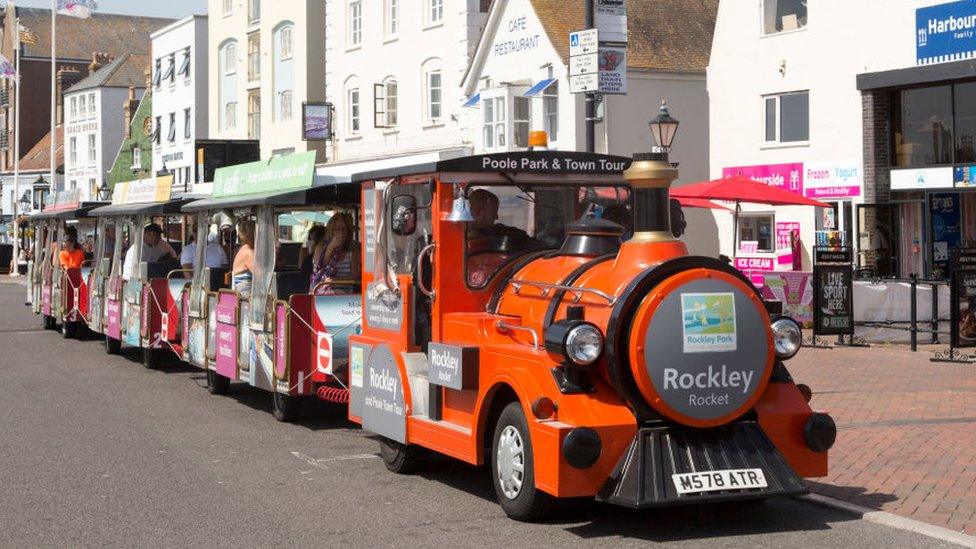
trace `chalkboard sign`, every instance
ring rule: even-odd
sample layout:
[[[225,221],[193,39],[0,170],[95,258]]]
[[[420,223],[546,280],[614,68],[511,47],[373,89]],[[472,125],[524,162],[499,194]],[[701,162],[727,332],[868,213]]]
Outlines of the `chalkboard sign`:
[[[954,249],[951,262],[954,267],[952,271],[951,298],[951,330],[952,346],[957,348],[976,347],[976,249]]]
[[[819,335],[849,335],[854,333],[853,294],[853,274],[850,265],[824,265],[814,265],[814,334]]]
[[[852,254],[850,248],[838,249],[829,249],[815,248],[815,263],[841,263],[850,264],[852,261]]]

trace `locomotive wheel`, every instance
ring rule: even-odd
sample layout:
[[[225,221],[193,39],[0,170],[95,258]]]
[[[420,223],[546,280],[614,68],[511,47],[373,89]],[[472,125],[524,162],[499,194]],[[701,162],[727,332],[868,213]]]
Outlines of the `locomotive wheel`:
[[[206,374],[208,392],[215,395],[224,395],[229,391],[230,379],[215,372],[215,371],[207,369],[207,376]]]
[[[554,502],[554,498],[535,487],[533,453],[527,424],[520,402],[511,402],[504,408],[495,427],[492,449],[492,462],[491,471],[497,499],[507,516],[515,520],[528,522],[540,520],[548,514]]]
[[[160,367],[162,363],[163,355],[159,350],[147,348],[143,348],[143,366],[147,369],[156,369]]]
[[[64,338],[68,339],[72,339],[77,337],[78,323],[65,321],[62,325],[62,334]]]
[[[388,470],[398,474],[414,474],[422,470],[426,462],[428,455],[427,451],[422,447],[414,445],[405,445],[393,440],[383,437],[379,438],[380,450],[380,454]]]
[[[301,400],[299,398],[276,392],[272,393],[272,412],[275,419],[281,422],[292,422],[296,420],[300,411]]]
[[[106,353],[112,355],[118,355],[121,351],[121,341],[107,336],[105,338],[105,347]]]

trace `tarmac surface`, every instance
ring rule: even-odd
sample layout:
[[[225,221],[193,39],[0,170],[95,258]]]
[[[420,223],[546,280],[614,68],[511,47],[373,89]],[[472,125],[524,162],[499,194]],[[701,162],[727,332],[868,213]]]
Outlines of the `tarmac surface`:
[[[433,460],[424,474],[400,477],[387,471],[377,456],[377,443],[344,419],[342,407],[308,406],[303,421],[284,425],[272,419],[268,395],[236,384],[228,396],[211,396],[206,390],[203,372],[181,365],[148,372],[134,356],[108,356],[99,340],[75,341],[41,329],[40,320],[23,307],[24,286],[0,281],[0,473],[0,547],[96,546],[403,546],[438,545],[454,547],[592,545],[645,546],[650,542],[676,547],[949,547],[950,543],[860,519],[858,515],[800,499],[773,499],[762,503],[717,505],[637,512],[589,502],[566,502],[553,520],[542,524],[523,524],[507,519],[493,500],[487,471],[443,458]]]

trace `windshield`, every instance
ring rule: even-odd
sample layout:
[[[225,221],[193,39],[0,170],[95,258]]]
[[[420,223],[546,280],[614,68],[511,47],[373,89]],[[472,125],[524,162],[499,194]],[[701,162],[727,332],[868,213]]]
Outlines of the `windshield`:
[[[467,188],[467,195],[473,220],[466,224],[466,277],[468,285],[474,288],[484,288],[499,270],[519,257],[534,251],[559,248],[563,242],[566,226],[573,221],[586,217],[604,218],[622,225],[626,236],[632,231],[633,219],[630,189],[624,186],[586,187],[529,186],[477,186]]]

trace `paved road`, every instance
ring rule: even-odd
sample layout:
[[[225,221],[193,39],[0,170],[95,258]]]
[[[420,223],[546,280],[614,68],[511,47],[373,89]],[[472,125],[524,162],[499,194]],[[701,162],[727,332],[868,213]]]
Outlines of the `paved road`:
[[[606,545],[625,546],[667,542],[669,546],[776,547],[938,547],[946,544],[800,500],[782,499],[751,506],[729,505],[650,512],[634,512],[587,502],[564,505],[559,518],[546,524],[528,525],[507,520],[492,500],[485,471],[440,458],[424,476],[396,476],[387,472],[375,454],[377,444],[344,420],[341,409],[316,406],[304,421],[290,425],[278,424],[268,412],[267,395],[238,386],[225,398],[208,395],[202,373],[182,366],[148,372],[133,358],[105,355],[99,341],[73,342],[39,328],[39,321],[23,308],[23,286],[0,283],[0,512],[0,545],[7,547],[44,546],[272,546],[505,546]]]

